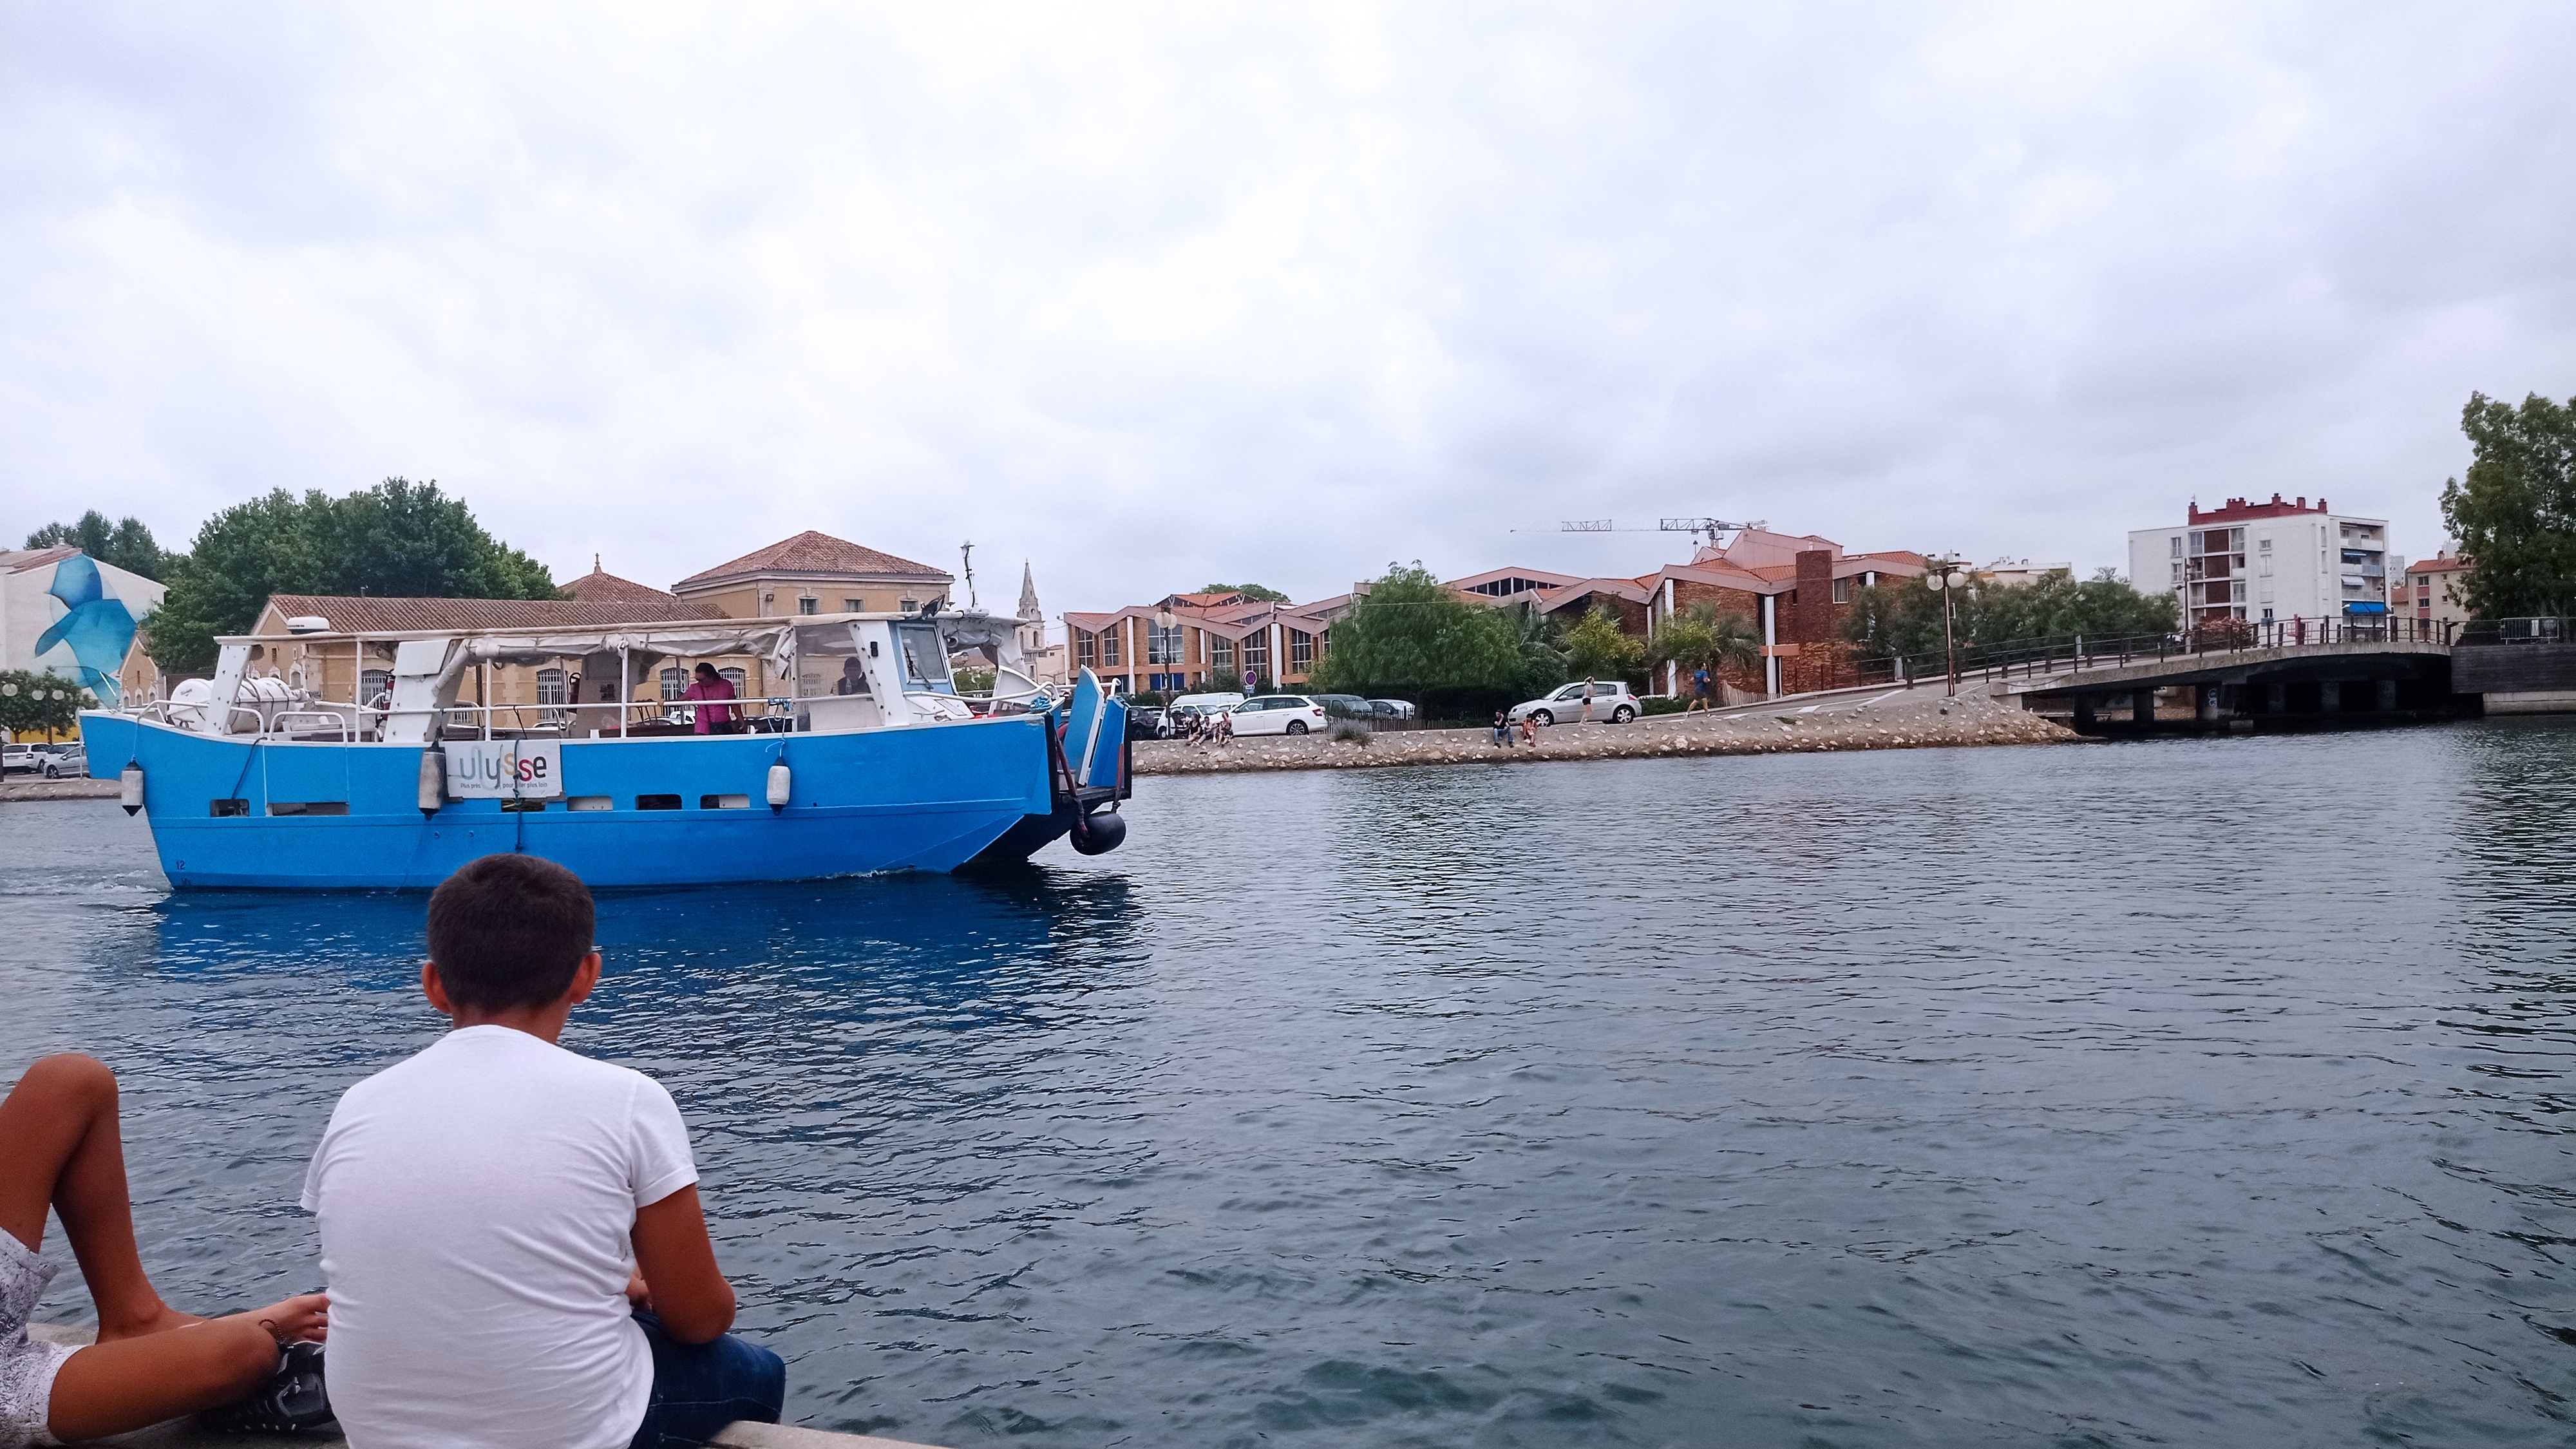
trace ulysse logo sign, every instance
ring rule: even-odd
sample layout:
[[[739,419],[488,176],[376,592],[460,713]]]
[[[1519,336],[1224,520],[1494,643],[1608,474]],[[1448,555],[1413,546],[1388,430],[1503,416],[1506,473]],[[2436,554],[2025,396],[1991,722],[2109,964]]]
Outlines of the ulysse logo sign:
[[[559,743],[550,741],[455,741],[444,745],[446,794],[454,799],[556,797],[563,794]]]

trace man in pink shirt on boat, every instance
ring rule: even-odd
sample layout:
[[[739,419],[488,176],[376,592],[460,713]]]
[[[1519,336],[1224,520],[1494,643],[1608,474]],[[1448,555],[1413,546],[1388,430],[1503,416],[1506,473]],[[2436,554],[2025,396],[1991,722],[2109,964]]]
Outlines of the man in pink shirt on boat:
[[[702,734],[735,734],[740,711],[735,705],[707,701],[732,701],[739,697],[733,685],[719,674],[712,664],[702,662],[696,665],[694,682],[682,693],[685,700],[698,701],[695,712],[695,733]]]

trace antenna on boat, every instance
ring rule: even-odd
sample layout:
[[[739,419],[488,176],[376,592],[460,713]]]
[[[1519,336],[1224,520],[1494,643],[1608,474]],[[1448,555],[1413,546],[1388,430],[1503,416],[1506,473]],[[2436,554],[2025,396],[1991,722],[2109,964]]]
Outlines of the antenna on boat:
[[[974,546],[970,540],[961,544],[962,569],[965,582],[969,592],[969,608],[980,607],[974,588],[974,578],[971,565],[971,553]]]

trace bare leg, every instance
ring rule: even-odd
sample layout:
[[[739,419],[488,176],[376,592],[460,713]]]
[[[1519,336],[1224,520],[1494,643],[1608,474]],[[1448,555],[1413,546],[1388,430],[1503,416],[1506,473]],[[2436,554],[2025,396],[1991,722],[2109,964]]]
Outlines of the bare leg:
[[[0,1163],[0,1225],[32,1250],[40,1248],[49,1205],[60,1218],[99,1314],[99,1337],[104,1342],[167,1330],[200,1321],[170,1309],[155,1291],[141,1265],[133,1229],[117,1112],[118,1094],[114,1075],[93,1057],[63,1053],[33,1063],[0,1106],[0,1142],[10,1143],[11,1151]]]
[[[0,1105],[0,1140],[12,1149],[0,1161],[0,1226],[32,1250],[40,1248],[49,1209],[59,1217],[99,1310],[98,1342],[73,1354],[59,1370],[49,1407],[50,1428],[58,1439],[76,1440],[118,1433],[238,1400],[260,1384],[278,1365],[278,1338],[321,1338],[327,1299],[305,1294],[264,1309],[211,1322],[170,1309],[152,1286],[139,1260],[122,1154],[116,1079],[107,1067],[84,1054],[61,1054],[34,1063]]]
[[[265,1381],[279,1366],[278,1338],[322,1338],[325,1296],[309,1293],[248,1313],[194,1323],[178,1330],[94,1345],[75,1352],[59,1369],[49,1401],[49,1428],[55,1437],[70,1443],[120,1433],[238,1401]]]

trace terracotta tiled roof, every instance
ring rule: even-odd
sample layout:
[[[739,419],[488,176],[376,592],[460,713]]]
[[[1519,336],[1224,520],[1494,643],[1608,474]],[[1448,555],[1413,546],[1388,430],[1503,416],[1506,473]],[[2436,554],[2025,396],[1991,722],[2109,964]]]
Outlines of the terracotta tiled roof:
[[[79,552],[77,548],[65,544],[38,550],[0,550],[0,572],[14,572],[58,561]]]
[[[2402,572],[2446,573],[2470,568],[2470,561],[2464,558],[2451,556],[2440,556],[2433,558],[2414,561],[2405,565]]]
[[[695,588],[762,574],[788,574],[856,577],[894,575],[949,581],[951,576],[938,569],[810,530],[679,581],[674,590]]]
[[[649,586],[606,573],[595,565],[592,572],[563,586],[576,601],[624,604],[677,602],[676,596]]]
[[[432,632],[449,630],[591,628],[626,623],[646,623],[705,618],[704,608],[665,595],[657,601],[529,600],[271,595],[261,618],[273,610],[281,619],[308,616],[323,616],[337,632]]]

